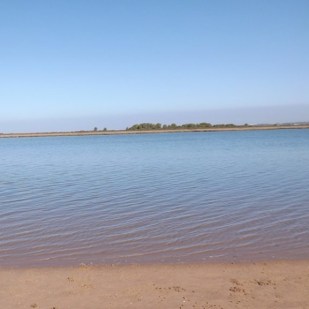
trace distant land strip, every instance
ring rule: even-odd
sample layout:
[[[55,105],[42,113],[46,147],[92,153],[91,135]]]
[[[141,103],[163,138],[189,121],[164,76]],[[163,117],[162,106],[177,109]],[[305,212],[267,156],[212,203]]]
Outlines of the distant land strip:
[[[214,132],[237,131],[243,131],[266,130],[296,129],[309,129],[309,123],[307,124],[299,124],[277,125],[244,125],[236,126],[238,125],[226,126],[216,126],[216,125],[203,128],[184,128],[179,126],[173,129],[169,128],[167,129],[163,128],[159,129],[134,129],[128,128],[125,130],[106,130],[108,129],[100,130],[94,127],[94,130],[84,131],[75,131],[53,132],[46,132],[24,133],[0,133],[0,138],[9,138],[44,137],[71,136],[86,136],[109,135],[120,135],[143,134],[157,134],[161,133],[200,132]]]

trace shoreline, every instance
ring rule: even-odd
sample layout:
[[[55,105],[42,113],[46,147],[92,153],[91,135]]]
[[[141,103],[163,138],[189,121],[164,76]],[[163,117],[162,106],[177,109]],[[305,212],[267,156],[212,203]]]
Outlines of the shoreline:
[[[276,126],[239,126],[228,128],[214,128],[216,127],[201,129],[182,129],[166,130],[162,129],[158,130],[124,130],[92,131],[83,131],[61,132],[47,132],[25,133],[0,133],[0,138],[18,138],[41,137],[49,137],[72,136],[90,136],[113,135],[125,135],[148,134],[154,134],[175,133],[198,132],[216,132],[239,131],[248,131],[271,130],[299,129],[309,129],[309,125],[301,125],[289,126],[280,125]]]
[[[143,268],[152,267],[162,267],[171,266],[176,267],[189,266],[210,266],[214,265],[218,266],[233,265],[248,265],[280,263],[304,263],[309,262],[309,258],[305,257],[293,258],[279,258],[274,258],[240,259],[223,259],[225,260],[216,259],[185,261],[176,261],[150,262],[146,261],[146,262],[141,261],[135,262],[104,262],[100,263],[86,262],[81,262],[73,264],[69,263],[61,264],[38,264],[38,265],[34,263],[21,265],[22,264],[6,264],[0,265],[0,271],[13,270],[42,270],[65,269],[90,268],[96,269],[103,268],[112,268],[116,267],[122,268],[139,267]]]
[[[229,308],[309,308],[309,259],[307,260],[292,260],[286,261],[274,260],[261,262],[188,264],[112,265],[66,267],[13,269],[0,268],[0,308],[45,308],[49,309],[116,308],[208,308],[216,309]]]

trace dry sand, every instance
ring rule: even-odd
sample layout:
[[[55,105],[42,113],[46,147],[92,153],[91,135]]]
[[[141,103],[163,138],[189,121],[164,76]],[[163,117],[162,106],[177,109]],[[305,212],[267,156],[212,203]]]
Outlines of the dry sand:
[[[262,263],[238,264],[169,265],[109,266],[92,267],[84,266],[76,268],[12,269],[0,269],[0,308],[43,308],[47,309],[112,308],[210,308],[214,309],[225,308],[309,308],[309,261],[273,262]]]

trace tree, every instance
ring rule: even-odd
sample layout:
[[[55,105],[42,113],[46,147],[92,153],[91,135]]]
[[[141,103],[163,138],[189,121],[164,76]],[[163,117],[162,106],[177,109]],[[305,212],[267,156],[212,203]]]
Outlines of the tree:
[[[177,128],[177,125],[174,123],[173,122],[170,126],[170,128],[175,129]]]

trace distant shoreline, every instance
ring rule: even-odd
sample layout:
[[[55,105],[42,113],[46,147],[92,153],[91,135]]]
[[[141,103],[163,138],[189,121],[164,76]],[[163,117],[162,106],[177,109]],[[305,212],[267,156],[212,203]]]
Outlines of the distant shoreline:
[[[237,131],[244,131],[267,130],[271,130],[294,129],[309,129],[309,125],[270,125],[268,126],[238,126],[226,128],[218,128],[214,127],[194,129],[178,129],[138,130],[111,130],[103,131],[105,130],[91,131],[82,131],[60,132],[47,132],[25,133],[0,133],[0,138],[12,138],[47,137],[74,136],[81,136],[116,135],[124,135],[147,134],[174,133],[197,132],[214,132]]]

